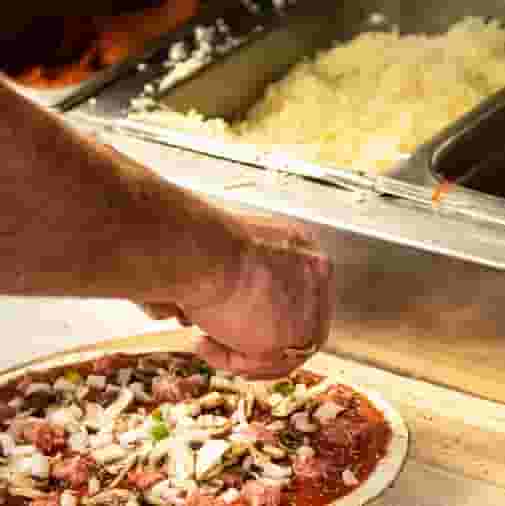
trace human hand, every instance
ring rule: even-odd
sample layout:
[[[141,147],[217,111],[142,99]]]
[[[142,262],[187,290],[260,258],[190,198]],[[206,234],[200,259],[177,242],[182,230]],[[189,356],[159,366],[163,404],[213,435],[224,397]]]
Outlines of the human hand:
[[[328,258],[318,249],[316,241],[301,227],[261,218],[240,217],[244,229],[251,239],[243,259],[238,279],[232,280],[234,287],[226,299],[193,308],[190,303],[181,308],[173,304],[167,305],[160,304],[144,306],[148,313],[157,318],[177,317],[186,324],[191,322],[197,325],[211,337],[202,338],[197,352],[215,367],[229,370],[253,379],[268,379],[283,376],[306,361],[327,340],[333,309],[333,301],[336,290],[333,267]],[[298,354],[294,349],[309,350]]]

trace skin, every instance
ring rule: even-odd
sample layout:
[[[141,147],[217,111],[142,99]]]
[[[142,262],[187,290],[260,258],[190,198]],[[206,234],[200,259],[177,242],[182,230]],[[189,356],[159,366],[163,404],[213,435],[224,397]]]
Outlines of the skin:
[[[175,311],[211,335],[199,342],[199,352],[214,366],[226,368],[253,378],[272,378],[286,374],[303,362],[303,358],[284,358],[285,347],[303,348],[313,342],[321,346],[328,336],[336,288],[331,262],[318,249],[313,239],[304,231],[282,223],[235,215],[212,205],[188,191],[162,180],[154,172],[72,130],[59,118],[17,95],[5,81],[0,81],[0,148],[3,164],[0,174],[0,290],[3,294],[34,296],[106,297],[129,299],[145,307],[157,318],[173,316]]]

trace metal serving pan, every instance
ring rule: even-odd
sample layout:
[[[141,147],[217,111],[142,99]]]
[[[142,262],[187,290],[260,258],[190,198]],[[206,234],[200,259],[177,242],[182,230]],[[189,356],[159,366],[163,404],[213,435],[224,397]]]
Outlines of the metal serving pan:
[[[396,0],[382,0],[335,3],[324,0],[298,0],[296,5],[286,10],[281,16],[268,14],[253,17],[242,8],[230,8],[214,12],[214,19],[224,16],[229,24],[236,27],[245,40],[241,46],[190,74],[181,82],[175,84],[156,98],[171,108],[183,112],[194,109],[209,117],[222,117],[229,120],[242,117],[261,95],[268,84],[284,75],[291,65],[340,40],[344,41],[365,30],[381,30],[395,26],[408,33],[444,31],[452,24],[468,15],[495,18],[505,18],[505,7],[492,0],[486,0],[476,3],[469,0],[457,4],[448,0],[437,4],[402,4]],[[266,168],[279,167],[279,157],[262,157],[256,152],[204,140],[197,137],[133,122],[124,118],[131,99],[139,95],[146,84],[167,71],[160,64],[160,54],[166,57],[169,40],[165,39],[156,52],[144,57],[151,71],[132,74],[112,83],[96,96],[92,103],[82,103],[86,95],[79,94],[59,105],[65,110],[72,109],[91,120],[99,120],[106,126],[116,127],[129,134],[210,154],[245,163],[251,163]],[[483,116],[489,108],[504,102],[505,92],[493,98],[446,129],[425,145],[420,147],[410,159],[390,169],[389,175],[400,181],[431,187],[440,181],[438,170],[432,167],[432,161],[440,146],[474,120]],[[387,194],[428,203],[432,195],[407,184],[403,186],[386,178],[361,176],[333,167],[320,167],[284,157],[281,167],[288,172],[310,175],[331,184],[370,189]],[[492,202],[478,200],[473,207],[470,203],[476,195],[464,193],[453,201],[449,200],[446,204],[454,208],[459,207],[473,216],[485,214],[493,221],[493,215],[501,215],[501,209]],[[484,186],[472,184],[460,174],[456,177],[460,183],[474,189],[483,190]],[[382,13],[384,21],[377,24],[371,14]],[[464,165],[460,163],[459,172],[465,172]],[[207,19],[213,19],[210,8]],[[255,31],[252,27],[261,27],[262,31]],[[488,213],[481,211],[490,206]]]

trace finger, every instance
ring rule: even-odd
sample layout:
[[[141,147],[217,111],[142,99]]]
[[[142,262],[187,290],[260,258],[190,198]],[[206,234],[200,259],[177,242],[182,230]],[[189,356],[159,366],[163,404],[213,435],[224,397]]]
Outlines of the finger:
[[[157,304],[149,303],[147,304],[139,304],[139,307],[149,316],[155,320],[166,320],[172,318],[176,318],[181,325],[186,326],[191,326],[192,324],[189,320],[184,314],[182,310],[175,304]]]
[[[271,357],[269,360],[263,359],[258,359],[238,352],[208,337],[202,337],[199,342],[196,349],[197,354],[203,358],[213,367],[217,369],[223,369],[252,380],[264,380],[275,379],[287,376],[295,369],[304,363],[305,359],[298,357],[286,357],[279,354]]]
[[[308,227],[300,223],[290,220],[277,217],[253,215],[248,215],[244,213],[236,213],[236,217],[245,223],[250,230],[252,234],[265,241],[270,242],[278,242],[284,240],[291,246],[310,249],[314,249],[319,239],[318,235],[312,227]]]

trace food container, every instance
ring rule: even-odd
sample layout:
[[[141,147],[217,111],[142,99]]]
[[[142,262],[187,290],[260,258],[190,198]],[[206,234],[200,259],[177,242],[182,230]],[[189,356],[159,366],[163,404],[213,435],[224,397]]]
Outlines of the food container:
[[[385,176],[373,176],[303,163],[299,160],[265,159],[257,161],[254,156],[200,139],[124,121],[124,109],[148,81],[140,73],[130,78],[118,80],[96,96],[97,104],[74,104],[66,117],[80,127],[99,130],[105,141],[161,173],[166,179],[193,190],[233,209],[267,215],[308,226],[320,236],[324,248],[335,261],[338,281],[337,309],[327,349],[338,354],[493,399],[505,400],[500,373],[505,345],[501,339],[505,332],[504,296],[505,282],[505,208],[502,198],[459,187],[434,206],[432,196],[440,181],[435,154],[473,118],[481,117],[482,111],[476,111],[450,127]],[[505,5],[494,0],[425,3],[390,0],[336,2],[302,0],[243,45],[173,86],[163,100],[180,111],[192,107],[210,115],[238,117],[256,100],[266,83],[283,75],[291,64],[321,48],[330,46],[335,39],[344,40],[372,27],[370,14],[382,12],[390,24],[398,24],[404,32],[438,32],[467,15],[505,18]]]
[[[176,352],[195,353],[197,340],[203,334],[196,327],[157,334],[143,335],[101,342],[94,345],[81,347],[38,359],[12,368],[0,374],[0,386],[31,373],[43,372],[53,368],[67,367],[114,353],[136,354],[162,352]],[[408,453],[409,443],[409,435],[408,430],[400,414],[378,393],[356,385],[348,385],[365,396],[382,412],[392,428],[392,436],[386,456],[379,463],[366,482],[348,495],[332,503],[336,506],[353,506],[357,504],[364,505],[381,495],[385,490],[392,486],[402,470]],[[333,358],[327,354],[321,353],[312,358],[304,367],[304,369],[326,377],[337,383],[349,384],[332,367]]]

